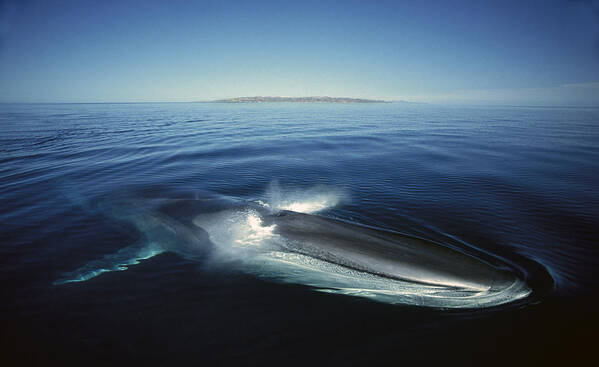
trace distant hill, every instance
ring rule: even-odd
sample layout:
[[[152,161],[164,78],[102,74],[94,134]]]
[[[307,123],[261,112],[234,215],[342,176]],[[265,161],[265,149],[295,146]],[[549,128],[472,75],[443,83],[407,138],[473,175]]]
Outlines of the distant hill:
[[[229,103],[252,103],[275,102],[285,102],[308,103],[320,102],[333,103],[383,103],[386,101],[355,98],[348,98],[344,97],[340,98],[324,96],[310,97],[269,97],[255,96],[253,97],[241,97],[226,99],[216,100],[212,102]]]

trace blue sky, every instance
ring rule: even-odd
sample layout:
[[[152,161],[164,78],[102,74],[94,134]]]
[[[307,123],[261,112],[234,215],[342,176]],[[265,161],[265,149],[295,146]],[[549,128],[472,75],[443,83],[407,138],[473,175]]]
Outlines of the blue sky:
[[[0,102],[85,102],[190,101],[241,96],[264,95],[302,96],[317,95],[394,99],[439,103],[571,105],[599,105],[599,1],[305,1],[78,1],[0,0]]]

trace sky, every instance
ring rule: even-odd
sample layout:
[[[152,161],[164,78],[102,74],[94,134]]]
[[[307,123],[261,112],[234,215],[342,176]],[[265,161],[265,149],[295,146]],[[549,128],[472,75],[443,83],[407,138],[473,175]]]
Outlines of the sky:
[[[429,103],[599,106],[599,0],[553,1],[349,1],[176,1],[0,0],[0,102],[100,102],[199,101],[242,96],[326,96],[403,100]]]

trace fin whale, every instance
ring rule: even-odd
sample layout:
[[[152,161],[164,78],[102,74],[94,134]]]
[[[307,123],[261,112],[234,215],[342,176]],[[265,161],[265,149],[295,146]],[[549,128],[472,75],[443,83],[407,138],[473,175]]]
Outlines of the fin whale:
[[[207,253],[210,259],[268,279],[307,285],[318,291],[364,297],[388,303],[443,308],[480,308],[500,305],[523,299],[533,293],[529,286],[513,272],[457,250],[424,239],[313,214],[276,209],[258,203],[211,195],[207,197],[180,197],[172,198],[122,197],[96,206],[102,213],[122,222],[131,222],[142,237],[140,241],[102,259],[91,262],[57,280],[55,284],[84,281],[107,271],[122,270],[142,260],[166,251],[174,252],[187,258],[205,259]]]

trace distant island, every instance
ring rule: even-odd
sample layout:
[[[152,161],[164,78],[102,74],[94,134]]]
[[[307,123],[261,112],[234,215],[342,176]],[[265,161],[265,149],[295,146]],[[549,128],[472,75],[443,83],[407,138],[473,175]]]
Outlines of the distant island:
[[[386,103],[382,100],[377,100],[354,98],[349,98],[343,97],[341,98],[324,96],[298,97],[279,97],[256,96],[252,97],[241,97],[217,100],[211,102],[226,103],[253,103],[276,102],[312,103],[318,102],[319,103]]]

